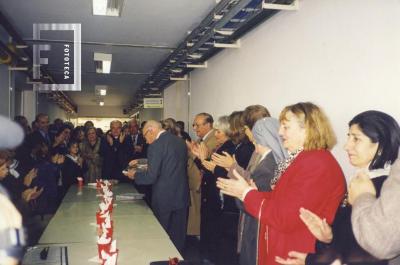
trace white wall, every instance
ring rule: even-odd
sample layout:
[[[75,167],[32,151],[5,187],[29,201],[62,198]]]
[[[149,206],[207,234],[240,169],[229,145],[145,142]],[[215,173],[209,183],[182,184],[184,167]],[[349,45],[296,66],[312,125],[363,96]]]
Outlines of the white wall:
[[[13,73],[8,70],[9,65],[0,65],[0,114],[9,118],[13,119],[14,115],[14,92],[15,88],[13,76]]]
[[[189,103],[189,98],[188,94],[189,90],[189,81],[179,81],[168,87],[164,92],[164,100],[170,104],[164,104],[163,115],[164,119],[167,118],[173,118],[178,121],[179,120],[185,122],[185,129],[187,132],[189,124],[190,125],[192,121],[189,121],[188,113]]]
[[[101,111],[99,114],[99,110],[98,106],[82,106],[78,107],[78,116],[81,117],[96,117],[115,118],[122,117],[126,117],[130,116],[126,114],[123,114],[123,110],[121,107],[109,106],[105,106],[101,107]]]
[[[208,62],[209,68],[193,71],[191,79],[191,101],[189,113],[190,120],[198,112],[206,111],[217,117],[245,107],[252,104],[262,104],[270,110],[273,116],[277,117],[283,106],[301,101],[311,101],[323,107],[332,122],[338,138],[338,144],[333,151],[348,177],[353,173],[342,147],[346,138],[347,122],[356,114],[367,109],[376,109],[388,112],[400,122],[400,0],[338,0],[334,1],[318,0],[301,0],[299,11],[282,11],[246,35],[242,40],[242,48],[236,49],[224,50]],[[177,103],[171,99],[165,102],[166,106]]]
[[[163,119],[163,109],[159,108],[143,108],[139,110],[140,123],[141,122],[151,120],[156,120],[158,121]]]
[[[65,121],[68,120],[68,116],[66,112],[62,109],[55,103],[51,101],[46,98],[46,94],[42,93],[39,93],[37,97],[38,98],[37,103],[37,113],[44,113],[48,115],[51,124],[55,120],[53,119],[59,118]]]
[[[38,104],[37,103],[37,92],[31,91],[33,90],[24,90],[17,94],[19,94],[19,98],[16,97],[16,105],[19,106],[19,115],[23,115],[27,118],[28,122],[30,122],[34,121],[37,114],[37,108]]]

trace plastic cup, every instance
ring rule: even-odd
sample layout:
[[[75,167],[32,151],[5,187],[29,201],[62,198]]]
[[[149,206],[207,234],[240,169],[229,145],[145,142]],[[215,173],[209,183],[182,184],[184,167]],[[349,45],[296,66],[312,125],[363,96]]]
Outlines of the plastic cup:
[[[83,187],[84,181],[83,183],[83,178],[78,177],[77,179],[78,181],[78,187]]]
[[[105,215],[103,218],[102,214],[98,211],[97,213],[96,211],[96,221],[97,225],[101,225],[105,220],[106,219]]]
[[[98,249],[98,256],[100,260],[104,260],[103,259],[101,255],[102,250],[103,251],[107,253],[108,255],[109,253],[111,242],[111,240],[110,242],[105,244],[101,244],[97,243]]]

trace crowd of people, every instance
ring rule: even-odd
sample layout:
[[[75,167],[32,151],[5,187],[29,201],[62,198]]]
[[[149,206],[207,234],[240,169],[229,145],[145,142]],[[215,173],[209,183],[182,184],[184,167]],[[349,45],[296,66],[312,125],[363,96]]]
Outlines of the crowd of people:
[[[56,119],[50,126],[47,114],[38,114],[31,127],[25,117],[19,116],[14,119],[23,129],[26,138],[18,148],[0,150],[0,183],[7,190],[11,200],[21,213],[24,226],[30,231],[36,231],[33,216],[53,215],[70,186],[81,180],[87,184],[99,178],[130,182],[141,192],[145,193],[145,198],[159,221],[179,251],[184,251],[187,235],[199,239],[202,264],[229,264],[233,261],[242,265],[299,264],[400,264],[400,220],[398,203],[400,176],[400,128],[396,120],[384,112],[369,110],[356,115],[348,124],[347,140],[344,148],[350,163],[358,171],[348,185],[340,166],[330,151],[336,144],[336,137],[328,118],[320,107],[310,102],[302,102],[284,107],[278,118],[272,118],[266,106],[254,105],[214,120],[212,115],[206,112],[195,115],[192,126],[197,139],[193,141],[184,128],[184,123],[170,118],[161,121],[149,120],[140,126],[136,118],[125,124],[117,120],[111,122],[109,131],[104,133],[89,121],[82,126],[74,127],[71,123]],[[145,169],[137,167],[145,157]]]
[[[19,146],[12,148],[0,148],[0,184],[7,192],[10,199],[22,215],[23,224],[28,233],[27,244],[32,245],[36,244],[40,235],[48,221],[55,212],[70,186],[81,181],[85,183],[95,182],[99,178],[108,179],[112,178],[127,182],[127,178],[122,175],[122,171],[132,159],[142,158],[146,156],[146,144],[142,136],[139,132],[139,126],[136,120],[132,119],[129,123],[124,124],[117,120],[110,123],[110,130],[104,133],[99,128],[95,128],[93,122],[88,121],[82,126],[74,127],[72,123],[64,122],[59,118],[49,125],[49,116],[40,112],[30,126],[26,118],[18,115],[14,120],[22,129],[24,136],[23,141]],[[139,189],[150,192],[150,187],[140,185]],[[8,128],[2,127],[6,132]]]

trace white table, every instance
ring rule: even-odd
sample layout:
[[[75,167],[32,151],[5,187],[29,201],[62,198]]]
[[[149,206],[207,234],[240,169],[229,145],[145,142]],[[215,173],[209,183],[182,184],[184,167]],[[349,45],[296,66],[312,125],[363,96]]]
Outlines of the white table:
[[[96,219],[95,214],[98,209],[98,205],[100,201],[100,197],[96,197],[97,192],[95,188],[86,186],[80,189],[76,186],[72,186],[68,192],[56,213],[45,230],[39,241],[39,245],[63,245],[68,247],[68,257],[70,265],[96,264],[88,260],[97,255],[96,232]],[[126,264],[147,265],[152,261],[166,260],[170,257],[177,257],[183,259],[164,230],[158,222],[151,210],[143,200],[125,202],[115,201],[115,205],[112,215],[114,223],[114,232],[113,239],[117,239],[117,248],[119,249],[118,264],[122,265]],[[117,194],[137,192],[131,184],[118,184],[113,187],[114,199]]]

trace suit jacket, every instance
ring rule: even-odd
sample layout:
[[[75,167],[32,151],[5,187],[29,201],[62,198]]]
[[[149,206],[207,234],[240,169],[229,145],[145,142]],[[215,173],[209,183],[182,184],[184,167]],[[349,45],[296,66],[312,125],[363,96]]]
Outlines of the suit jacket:
[[[139,153],[135,151],[134,146],[135,148],[135,144],[134,140],[131,135],[127,135],[126,138],[126,144],[128,160],[129,161],[141,158],[143,158],[143,150]],[[137,136],[136,145],[138,145],[144,147],[145,141],[145,140],[142,134],[140,132]]]
[[[191,191],[196,191],[196,192],[200,190],[202,174],[201,175],[200,169],[194,162],[195,157],[190,154],[189,153],[188,166],[189,187]],[[212,153],[216,148],[217,144],[215,136],[214,130],[211,130],[209,134],[203,141],[207,148],[212,152],[209,153]]]
[[[315,247],[316,239],[309,231],[299,217],[299,209],[302,207],[309,209],[321,217],[327,219],[328,223],[332,223],[334,217],[339,204],[343,198],[345,190],[345,179],[338,163],[329,151],[323,150],[302,151],[289,166],[280,178],[273,191],[269,192],[261,192],[254,190],[248,192],[244,199],[245,211],[260,220],[260,226],[264,226],[266,233],[259,236],[259,240],[263,242],[266,248],[261,248],[259,243],[259,264],[278,264],[275,260],[275,256],[279,256],[286,259],[289,251],[296,251],[306,253],[311,253],[315,252]]]
[[[397,257],[397,261],[391,260],[388,264],[400,264],[399,258],[400,252],[400,246],[399,242],[400,236],[400,205],[398,201],[400,194],[400,157],[392,166],[388,179],[383,184],[379,199],[370,194],[362,194],[356,199],[353,205],[351,218],[353,231],[356,239],[361,246],[370,253],[380,259],[391,259]]]
[[[47,134],[47,138],[43,136],[41,132],[38,129],[27,136],[26,143],[29,150],[30,151],[36,145],[41,143],[45,143],[48,147],[51,147],[51,140],[49,134]]]
[[[99,152],[103,159],[102,168],[102,179],[118,179],[123,181],[127,179],[122,173],[129,161],[128,160],[127,150],[128,148],[126,143],[128,139],[124,139],[123,143],[120,143],[119,139],[113,138],[113,144],[111,147],[105,137],[101,139],[100,150]]]
[[[135,182],[138,184],[152,184],[152,208],[156,215],[157,214],[186,208],[189,204],[189,194],[187,174],[187,150],[185,142],[178,137],[168,132],[163,132],[153,143],[149,145],[148,152],[148,169],[145,171],[137,171],[135,175]]]

